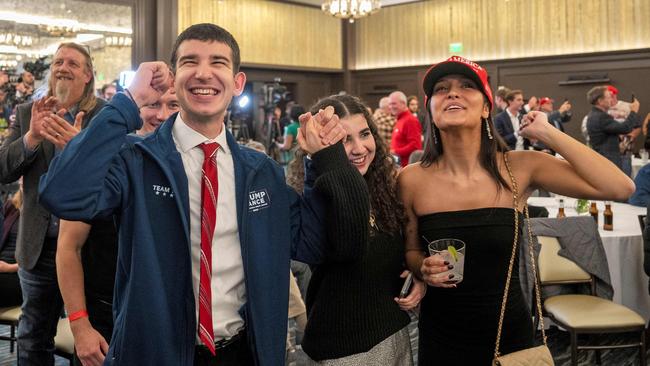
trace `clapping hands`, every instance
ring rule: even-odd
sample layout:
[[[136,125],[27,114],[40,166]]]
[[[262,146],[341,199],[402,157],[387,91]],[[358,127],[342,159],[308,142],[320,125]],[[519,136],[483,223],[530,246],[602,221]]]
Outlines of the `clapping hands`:
[[[74,124],[72,125],[66,120],[63,117],[67,111],[64,108],[55,113],[51,113],[44,117],[43,129],[42,134],[44,138],[52,143],[59,149],[63,149],[70,140],[80,132],[85,112],[83,111],[78,112],[75,117]]]

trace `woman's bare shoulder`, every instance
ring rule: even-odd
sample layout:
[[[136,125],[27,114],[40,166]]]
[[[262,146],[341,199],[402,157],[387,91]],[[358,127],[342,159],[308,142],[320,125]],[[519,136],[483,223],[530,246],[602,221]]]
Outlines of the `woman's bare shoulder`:
[[[416,163],[410,164],[405,167],[401,169],[398,175],[398,182],[400,185],[405,184],[412,184],[418,181],[419,178],[426,174],[426,169],[421,165],[421,161]]]

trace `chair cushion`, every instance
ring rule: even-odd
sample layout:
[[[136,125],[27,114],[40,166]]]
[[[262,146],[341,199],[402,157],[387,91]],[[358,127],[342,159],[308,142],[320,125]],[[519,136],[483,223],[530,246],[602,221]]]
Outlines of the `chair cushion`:
[[[19,318],[21,314],[21,310],[20,306],[14,306],[16,307],[12,307],[0,308],[0,321],[11,321],[18,322]]]
[[[562,249],[558,239],[554,237],[538,236],[538,240],[541,245],[540,253],[538,258],[539,268],[539,276],[542,283],[557,281],[570,281],[583,282],[591,280],[591,275],[585,271],[574,262],[566,258],[559,255],[558,252]]]
[[[559,295],[548,298],[544,303],[544,309],[559,321],[570,327],[578,330],[611,329],[623,327],[645,326],[645,321],[641,316],[632,310],[624,306],[602,298],[588,295]]]
[[[69,354],[72,354],[74,350],[74,339],[70,327],[68,319],[64,318],[59,320],[57,327],[57,333],[54,339],[56,349]]]

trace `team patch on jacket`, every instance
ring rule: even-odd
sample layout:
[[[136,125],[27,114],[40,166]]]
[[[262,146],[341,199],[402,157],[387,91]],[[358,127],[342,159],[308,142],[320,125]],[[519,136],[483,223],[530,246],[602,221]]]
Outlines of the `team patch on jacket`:
[[[270,199],[268,193],[266,189],[257,190],[249,192],[249,203],[248,207],[250,212],[256,212],[264,208],[268,207],[270,203]]]
[[[152,187],[153,191],[156,196],[167,197],[172,198],[175,196],[174,195],[170,187],[162,186],[153,184]]]

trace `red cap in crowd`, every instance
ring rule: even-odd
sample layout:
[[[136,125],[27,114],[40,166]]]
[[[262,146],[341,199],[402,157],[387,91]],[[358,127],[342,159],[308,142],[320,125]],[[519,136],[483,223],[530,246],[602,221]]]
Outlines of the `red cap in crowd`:
[[[609,85],[608,84],[607,88],[612,94],[617,95],[618,93],[618,89],[613,86]]]
[[[544,97],[540,99],[539,104],[541,106],[547,103],[551,103],[555,102],[550,98],[548,97]]]
[[[482,67],[476,63],[459,56],[453,56],[446,60],[434,65],[429,68],[426,73],[423,80],[423,87],[426,97],[425,106],[433,93],[433,87],[438,80],[445,75],[454,74],[464,75],[474,81],[479,87],[481,91],[487,98],[492,110],[493,104],[493,95],[489,84],[487,71]]]

